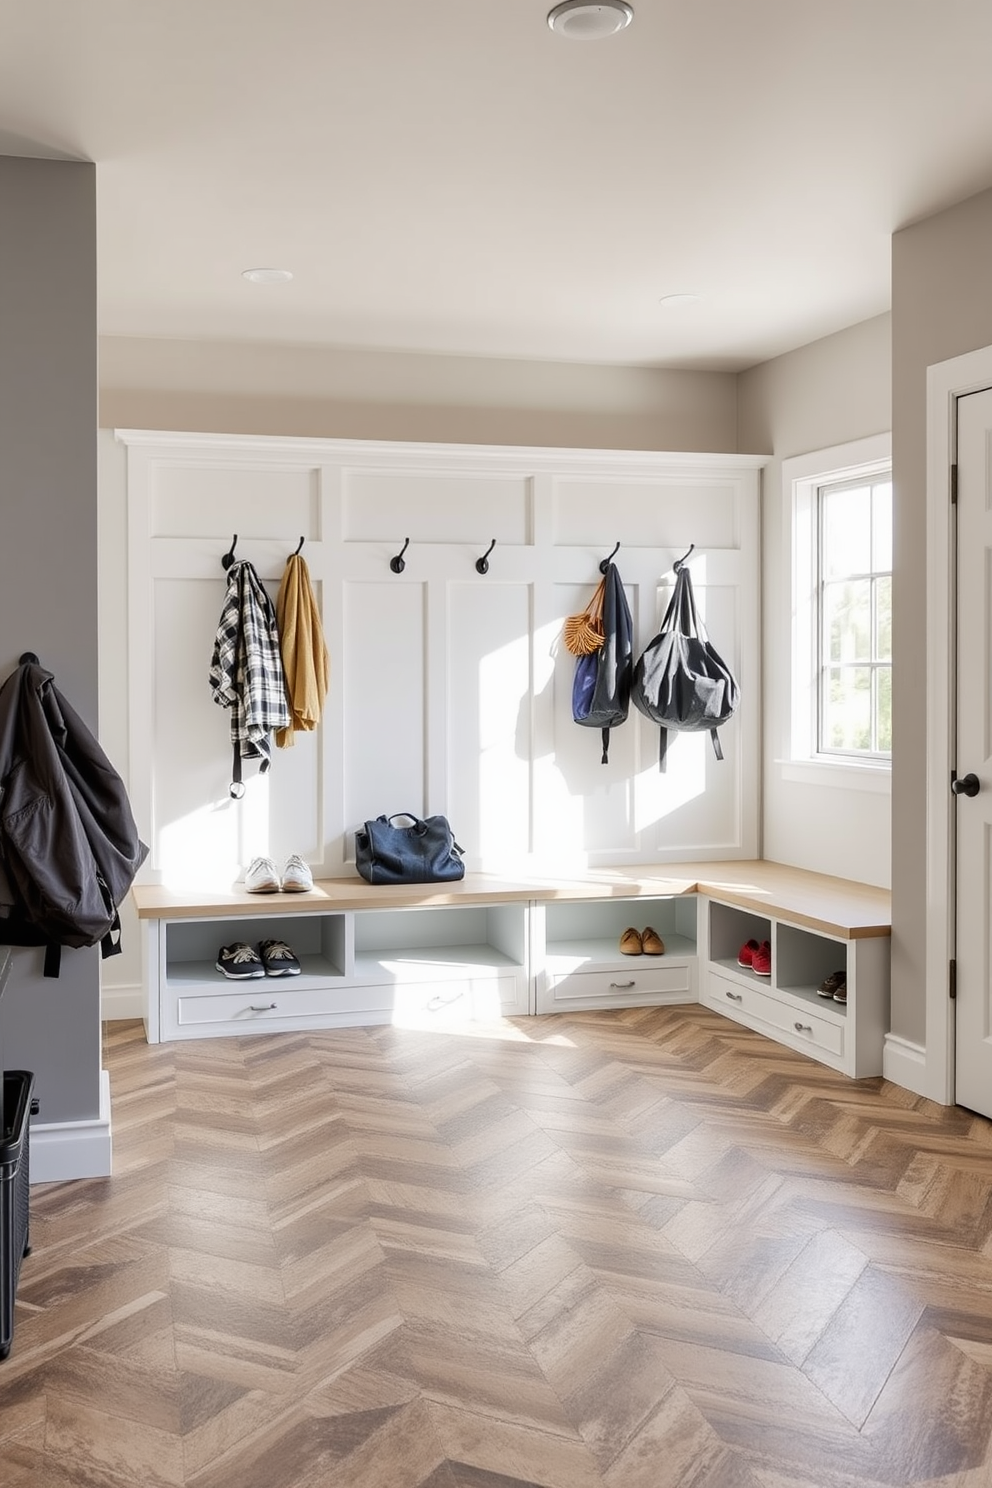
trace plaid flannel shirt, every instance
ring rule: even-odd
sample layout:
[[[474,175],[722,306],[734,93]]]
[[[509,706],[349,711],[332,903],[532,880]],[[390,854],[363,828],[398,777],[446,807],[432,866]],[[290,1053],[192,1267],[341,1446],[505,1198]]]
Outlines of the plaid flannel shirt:
[[[286,695],[275,609],[252,564],[244,560],[233,563],[228,572],[228,586],[215,641],[209,677],[212,694],[218,705],[231,709],[231,737],[235,752],[235,779],[240,779],[239,759],[262,759],[261,770],[267,770],[271,754],[270,731],[288,726],[291,717]]]

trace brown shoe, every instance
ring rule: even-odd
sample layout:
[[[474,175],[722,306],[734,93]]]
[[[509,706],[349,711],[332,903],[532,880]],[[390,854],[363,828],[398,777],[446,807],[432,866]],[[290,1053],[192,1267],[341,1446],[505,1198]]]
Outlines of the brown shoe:
[[[653,928],[647,927],[642,933],[641,940],[643,952],[648,955],[663,955],[665,951],[665,946],[662,939]]]
[[[620,952],[625,955],[641,955],[643,949],[641,936],[635,928],[627,928],[622,934],[619,941]]]

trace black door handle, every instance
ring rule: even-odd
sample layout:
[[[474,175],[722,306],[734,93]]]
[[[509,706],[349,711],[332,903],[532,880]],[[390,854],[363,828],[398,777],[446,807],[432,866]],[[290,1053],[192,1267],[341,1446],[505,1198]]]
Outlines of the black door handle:
[[[951,782],[951,791],[956,795],[964,795],[970,797],[976,796],[981,788],[981,782],[975,773],[968,773],[964,777],[956,778]]]

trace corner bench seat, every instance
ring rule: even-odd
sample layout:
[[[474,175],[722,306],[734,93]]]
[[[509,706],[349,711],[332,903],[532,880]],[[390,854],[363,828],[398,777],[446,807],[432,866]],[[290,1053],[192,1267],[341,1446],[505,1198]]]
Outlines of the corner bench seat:
[[[486,873],[468,873],[457,883],[432,885],[372,886],[357,876],[317,880],[311,893],[251,895],[240,886],[210,891],[176,890],[154,885],[136,886],[132,891],[139,919],[210,918],[297,913],[316,908],[347,911],[432,906],[566,900],[638,899],[700,894],[847,939],[891,935],[891,895],[886,889],[762,860],[691,862],[592,870],[579,876],[510,878]]]
[[[762,860],[635,865],[568,876],[470,873],[454,884],[373,886],[356,876],[319,880],[307,894],[247,894],[241,886],[201,892],[146,885],[132,889],[145,943],[146,1032],[150,1040],[235,1035],[264,1026],[272,1032],[389,1023],[433,1027],[546,1013],[698,1002],[853,1076],[879,1073],[888,1020],[890,896],[887,890]],[[300,977],[231,982],[213,964],[221,943],[270,937],[290,938],[304,967]],[[627,925],[656,928],[666,943],[664,956],[627,957],[619,952],[619,937]],[[772,943],[772,973],[763,978],[737,964],[737,949],[749,937]],[[839,968],[847,971],[847,1005],[818,997],[817,984]]]

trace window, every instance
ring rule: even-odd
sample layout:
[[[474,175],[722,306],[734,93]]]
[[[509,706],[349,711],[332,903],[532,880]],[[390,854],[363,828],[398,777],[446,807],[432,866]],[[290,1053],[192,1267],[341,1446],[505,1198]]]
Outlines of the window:
[[[782,651],[791,644],[790,663],[781,669],[791,682],[783,766],[785,777],[873,789],[889,789],[892,740],[892,497],[890,436],[882,435],[783,462],[784,526],[791,539],[791,623],[781,641]]]
[[[891,757],[892,719],[891,665],[892,653],[892,474],[884,472],[873,480],[842,481],[818,486],[817,598],[818,668],[816,740],[819,753],[877,760]]]

